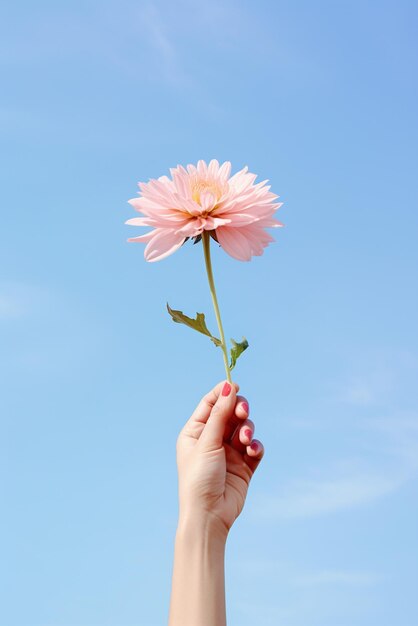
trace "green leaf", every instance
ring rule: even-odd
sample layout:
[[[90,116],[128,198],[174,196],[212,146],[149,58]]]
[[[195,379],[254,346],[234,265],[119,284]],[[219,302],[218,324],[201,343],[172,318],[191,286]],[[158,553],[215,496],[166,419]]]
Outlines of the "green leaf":
[[[213,342],[217,346],[221,346],[221,341],[217,338],[212,335],[206,326],[205,317],[204,313],[197,313],[195,318],[191,318],[185,315],[182,311],[171,309],[167,302],[167,309],[172,318],[174,322],[183,324],[209,337]]]
[[[249,346],[248,342],[244,336],[242,342],[237,342],[231,338],[232,348],[231,346],[230,353],[231,358],[230,367],[230,371],[234,368],[239,357]]]

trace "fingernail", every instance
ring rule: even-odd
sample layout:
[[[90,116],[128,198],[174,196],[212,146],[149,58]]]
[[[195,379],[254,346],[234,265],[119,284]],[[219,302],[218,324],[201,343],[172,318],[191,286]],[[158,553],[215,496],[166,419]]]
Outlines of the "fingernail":
[[[249,413],[249,406],[247,402],[242,402],[242,404],[241,405],[244,410],[248,415]]]
[[[230,383],[226,382],[225,383],[222,390],[222,396],[227,396],[230,394],[232,387]]]
[[[253,441],[250,446],[253,451],[256,452],[259,450],[259,444],[255,441]]]
[[[249,429],[245,429],[244,434],[247,438],[251,440],[252,436],[252,432],[251,429],[247,428]]]

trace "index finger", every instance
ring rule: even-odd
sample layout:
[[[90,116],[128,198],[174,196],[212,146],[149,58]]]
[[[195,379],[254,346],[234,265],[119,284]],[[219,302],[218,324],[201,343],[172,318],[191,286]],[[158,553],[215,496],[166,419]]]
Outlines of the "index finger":
[[[202,431],[221,392],[224,382],[225,381],[221,381],[210,391],[203,397],[187,422],[183,428],[183,432],[188,436],[198,439]],[[235,387],[236,393],[239,389],[239,385],[236,382],[231,384]]]

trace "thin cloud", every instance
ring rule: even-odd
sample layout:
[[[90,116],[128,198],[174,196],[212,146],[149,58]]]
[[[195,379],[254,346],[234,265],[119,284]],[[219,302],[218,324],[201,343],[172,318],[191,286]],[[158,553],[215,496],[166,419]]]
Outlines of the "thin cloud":
[[[400,411],[392,416],[367,420],[362,424],[363,428],[381,439],[382,445],[385,449],[386,453],[398,460],[399,465],[403,467],[405,473],[414,476],[418,471],[418,413],[415,411]]]
[[[335,513],[369,504],[395,491],[403,484],[404,480],[378,475],[358,473],[357,475],[350,475],[337,478],[327,478],[312,480],[293,480],[283,487],[281,493],[268,495],[260,495],[255,507],[257,517],[268,520],[287,520],[308,518]]]
[[[302,564],[271,559],[244,557],[235,562],[234,576],[244,587],[250,578],[255,585],[259,582],[264,590],[258,602],[252,597],[240,596],[234,604],[235,611],[266,626],[275,626],[280,623],[297,626],[309,623],[312,615],[316,618],[315,623],[335,623],[343,613],[355,622],[357,616],[364,614],[364,610],[368,608],[363,599],[386,582],[386,576],[374,571],[341,567],[333,568],[307,568]]]
[[[370,459],[352,458],[341,459],[325,469],[313,471],[308,477],[292,479],[275,493],[259,495],[256,508],[258,518],[269,520],[287,520],[308,518],[332,514],[372,504],[382,498],[389,496],[403,487],[405,483],[415,478],[418,471],[418,413],[400,413],[389,418],[376,418],[350,423],[350,432],[357,430],[361,440],[364,444],[364,431],[367,431],[369,443],[364,450],[375,455],[375,467],[372,468]],[[296,428],[302,428],[299,422]]]
[[[20,302],[15,299],[5,295],[0,294],[0,321],[13,319],[20,318],[24,311]]]
[[[418,411],[403,408],[406,398],[413,402],[415,397],[415,385],[418,363],[414,354],[400,353],[389,359],[389,355],[382,355],[378,363],[369,363],[368,374],[363,377],[357,374],[345,385],[338,385],[340,390],[345,387],[346,394],[336,394],[323,411],[316,409],[311,417],[304,416],[286,419],[287,426],[300,432],[300,437],[322,439],[323,432],[327,432],[328,444],[323,453],[329,456],[313,469],[306,470],[306,474],[293,477],[270,493],[259,494],[257,517],[266,520],[290,520],[317,517],[369,506],[383,498],[389,497],[418,475]],[[390,368],[387,364],[390,359],[394,364]]]
[[[31,286],[12,282],[8,282],[6,283],[0,283],[0,321],[6,322],[7,321],[20,319],[25,316],[33,309],[33,305],[36,293],[36,289]]]
[[[17,375],[23,376],[29,373],[52,376],[63,371],[77,371],[86,364],[91,355],[97,355],[104,343],[102,332],[106,332],[92,317],[82,301],[75,300],[63,292],[55,292],[41,285],[34,285],[9,281],[5,283],[0,283],[0,339],[3,347],[0,353],[0,377],[15,380]]]
[[[383,580],[382,576],[374,572],[345,570],[325,569],[300,574],[293,577],[291,581],[297,586],[305,586],[309,587],[316,586],[329,586],[334,585],[367,587],[377,585]]]
[[[361,407],[369,407],[375,405],[381,405],[395,389],[396,385],[397,373],[395,369],[383,363],[378,365],[375,363],[369,366],[365,371],[351,378],[346,385],[341,391],[337,400],[350,405]]]
[[[172,64],[176,56],[176,51],[165,30],[160,13],[155,5],[148,4],[140,11],[140,15],[143,24],[147,29],[146,33],[147,33],[153,46],[167,64]]]
[[[342,395],[342,399],[348,403],[359,406],[369,406],[373,404],[376,400],[376,391],[374,387],[365,381],[359,380],[360,381],[353,382],[351,386],[345,390],[344,394]]]
[[[173,40],[169,35],[167,26],[164,22],[162,15],[155,4],[148,3],[139,10],[139,20],[141,27],[141,31],[145,36],[148,43],[154,53],[154,57],[161,72],[166,80],[177,84],[181,84],[187,82],[186,74],[182,68],[177,50]]]
[[[256,577],[261,576],[265,576],[288,585],[296,587],[310,587],[315,586],[326,587],[332,585],[366,587],[377,585],[384,581],[384,576],[380,573],[374,571],[364,570],[355,570],[342,567],[336,568],[328,568],[310,569],[300,564],[268,558],[252,558],[245,557],[235,562],[235,566],[239,575],[245,577],[250,574]]]
[[[373,468],[369,458],[344,458],[320,471],[316,470],[312,478],[312,473],[306,478],[292,479],[275,493],[259,495],[258,516],[263,519],[280,520],[301,519],[333,514],[370,505],[382,498],[387,497],[399,490],[409,481],[416,477],[418,470],[418,413],[400,413],[389,418],[377,418],[360,421],[352,421],[344,426],[353,433],[356,429],[363,444],[365,439],[369,442],[363,450],[370,456],[370,451],[375,459]],[[366,430],[368,437],[363,437]]]

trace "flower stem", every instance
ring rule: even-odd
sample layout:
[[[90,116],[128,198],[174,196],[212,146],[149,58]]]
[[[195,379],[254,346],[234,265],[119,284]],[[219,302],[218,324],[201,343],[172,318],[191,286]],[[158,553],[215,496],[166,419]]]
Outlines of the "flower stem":
[[[214,309],[220,335],[221,345],[223,356],[227,380],[231,383],[232,381],[231,374],[229,366],[227,348],[219,309],[213,275],[210,248],[210,236],[209,232],[205,230],[202,234],[202,237],[206,268],[208,279]]]

